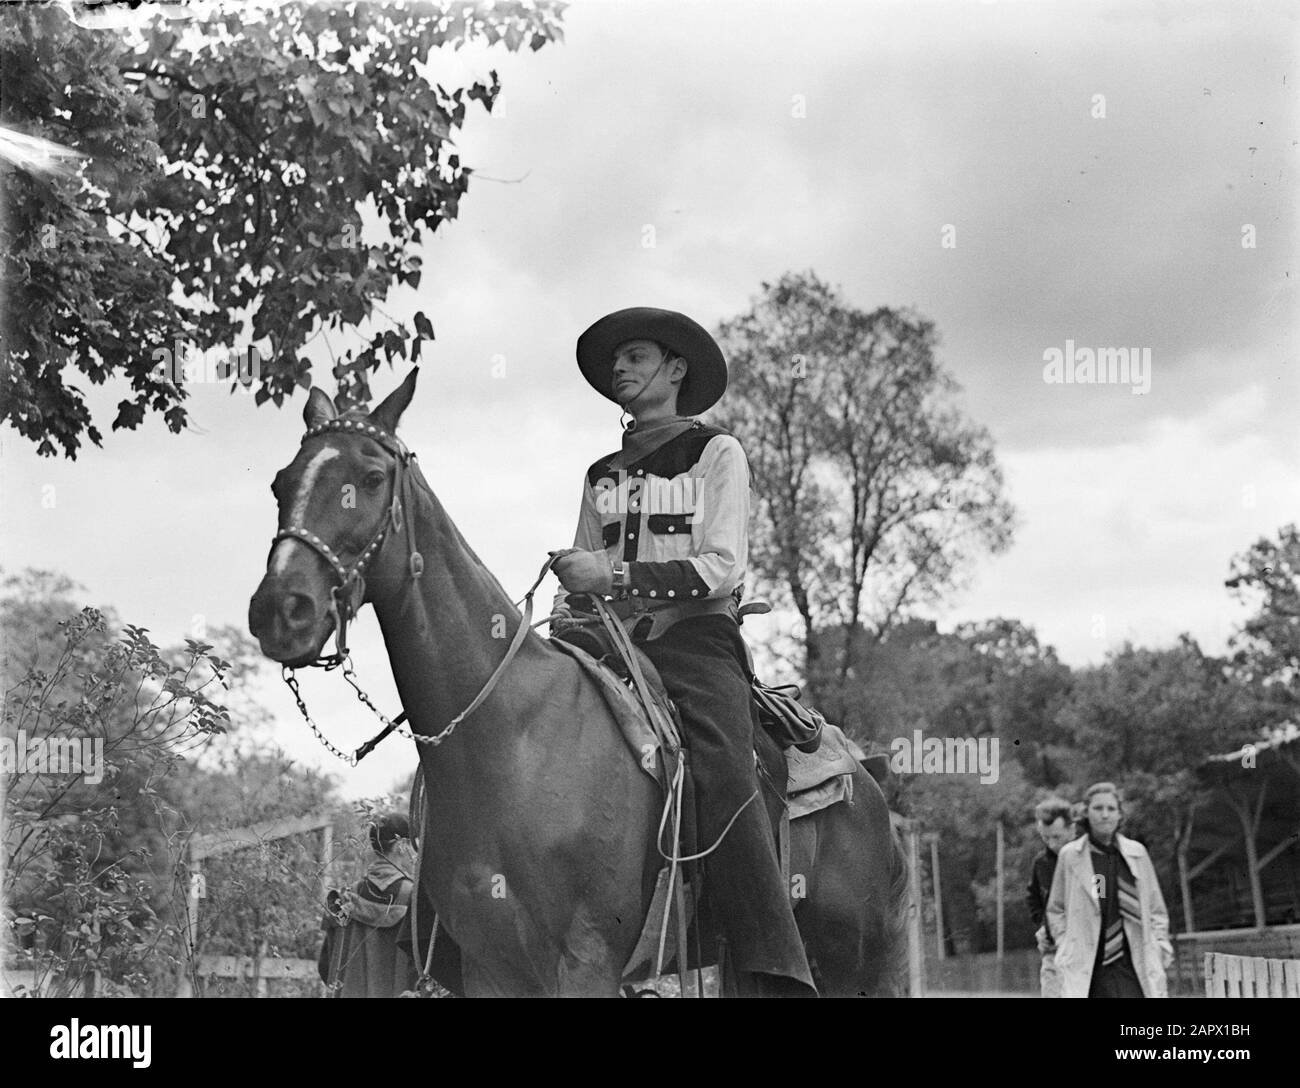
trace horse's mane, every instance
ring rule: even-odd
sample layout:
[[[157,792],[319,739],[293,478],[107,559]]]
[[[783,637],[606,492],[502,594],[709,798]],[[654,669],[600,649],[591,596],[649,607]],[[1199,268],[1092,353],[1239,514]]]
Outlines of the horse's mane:
[[[472,566],[489,586],[494,587],[509,607],[509,614],[517,617],[521,615],[512,598],[496,576],[483,562],[461,532],[458,526],[434,491],[421,470],[418,461],[412,461],[414,491],[418,501],[428,506],[429,510],[438,513],[456,543]],[[354,415],[347,415],[342,418],[366,418],[365,412]]]
[[[495,575],[482,561],[463,535],[418,467],[417,461],[414,476],[415,490],[421,501],[429,504],[432,509],[439,511],[452,532],[457,543],[486,582],[495,588],[509,604],[515,616],[520,614],[512,598]],[[337,419],[351,421],[367,421],[372,413],[357,405],[353,404],[338,413]],[[336,411],[339,405],[335,399]]]

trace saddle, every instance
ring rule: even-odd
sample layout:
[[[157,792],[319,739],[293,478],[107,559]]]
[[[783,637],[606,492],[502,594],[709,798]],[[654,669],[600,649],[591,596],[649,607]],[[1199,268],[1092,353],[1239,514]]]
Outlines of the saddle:
[[[613,644],[608,632],[597,623],[573,628],[553,636],[553,641],[558,640],[578,647],[602,664],[610,668],[622,681],[630,686],[633,680],[631,669]],[[660,674],[648,656],[640,648],[635,648],[637,662],[652,692],[661,705],[675,713]]]
[[[795,685],[769,686],[753,675],[752,658],[750,665],[752,701],[759,723],[782,751],[794,747],[809,755],[818,749],[826,722],[820,713],[801,702],[801,689]],[[660,636],[676,622],[689,616],[713,612],[731,614],[738,624],[744,615],[766,613],[771,607],[765,602],[753,602],[742,607],[730,597],[716,602],[694,602],[649,609],[637,603],[628,608],[613,608],[631,635],[652,639]],[[590,613],[591,618],[578,620],[581,625],[557,634],[555,638],[577,646],[610,668],[635,690],[635,668],[627,659],[622,648],[615,645],[606,626],[600,622],[586,594],[573,594],[567,599],[577,612]],[[648,657],[632,642],[632,649],[638,666],[654,696],[669,714],[675,714],[659,673]]]
[[[634,950],[624,968],[625,983],[656,977],[672,962],[679,973],[689,966],[715,962],[711,938],[697,917],[702,906],[701,875],[689,861],[710,846],[696,841],[693,797],[694,785],[686,750],[681,747],[681,721],[656,668],[602,601],[591,620],[552,636],[551,643],[575,659],[602,692],[627,745],[643,770],[664,790],[665,806],[657,843],[663,861],[657,873],[651,901]],[[843,801],[852,801],[854,772],[864,766],[879,782],[884,768],[871,765],[858,747],[833,724],[823,723],[824,743],[808,754],[794,746],[783,751],[763,732],[755,736],[755,763],[768,788],[762,788],[783,869],[788,872],[791,856],[792,822]]]

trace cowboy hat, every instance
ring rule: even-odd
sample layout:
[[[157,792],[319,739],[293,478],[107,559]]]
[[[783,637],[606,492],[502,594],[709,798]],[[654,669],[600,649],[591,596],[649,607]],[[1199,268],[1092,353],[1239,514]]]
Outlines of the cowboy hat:
[[[626,341],[643,339],[655,341],[687,361],[689,371],[682,382],[678,397],[677,410],[680,415],[693,416],[705,411],[720,399],[727,386],[727,366],[722,351],[712,336],[698,323],[680,313],[656,308],[638,307],[620,310],[603,317],[587,329],[577,340],[577,361],[583,376],[603,396],[619,404],[613,389],[614,350]]]

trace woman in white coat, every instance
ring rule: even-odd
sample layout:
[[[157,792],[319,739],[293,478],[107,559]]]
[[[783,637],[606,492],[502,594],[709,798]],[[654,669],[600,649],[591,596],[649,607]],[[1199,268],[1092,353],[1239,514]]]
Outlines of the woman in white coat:
[[[1061,979],[1062,997],[1167,997],[1165,970],[1174,956],[1168,933],[1168,913],[1153,866],[1144,845],[1117,833],[1121,818],[1121,801],[1118,789],[1111,783],[1097,783],[1085,792],[1084,834],[1061,848],[1046,911],[1047,923],[1057,947],[1056,963]]]

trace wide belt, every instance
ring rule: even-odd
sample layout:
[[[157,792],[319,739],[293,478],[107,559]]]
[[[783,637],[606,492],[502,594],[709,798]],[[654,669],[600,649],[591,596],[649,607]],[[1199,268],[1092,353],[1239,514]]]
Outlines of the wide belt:
[[[637,596],[605,602],[637,641],[648,641],[659,637],[680,620],[704,615],[728,614],[739,623],[738,605],[733,595],[720,598],[709,598],[676,602],[651,600]]]

